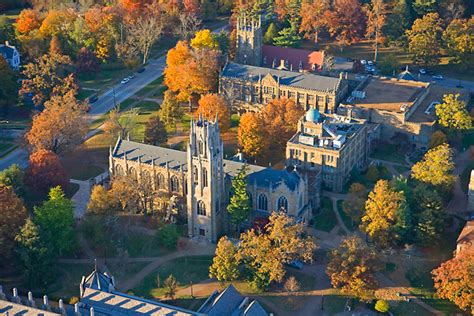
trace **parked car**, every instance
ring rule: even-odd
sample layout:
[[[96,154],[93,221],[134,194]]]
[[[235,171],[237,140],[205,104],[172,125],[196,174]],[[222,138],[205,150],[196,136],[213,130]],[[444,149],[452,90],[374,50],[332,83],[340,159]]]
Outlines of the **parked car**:
[[[302,269],[304,264],[303,263],[302,261],[298,260],[294,260],[290,262],[287,265],[290,267],[301,270]]]
[[[125,84],[129,82],[130,80],[128,77],[123,79],[122,78],[121,84]]]
[[[130,81],[131,80],[134,79],[136,76],[137,75],[133,74],[127,77]]]
[[[374,64],[374,62],[369,60],[368,62],[367,60],[367,64],[370,66],[373,66]]]
[[[366,65],[367,63],[367,61],[365,60],[360,60],[360,61],[362,65]]]
[[[433,75],[432,78],[436,80],[442,80],[445,78],[441,75]]]
[[[138,70],[136,71],[139,73],[143,73],[146,69],[147,68],[143,67]]]
[[[88,102],[91,104],[96,102],[98,100],[98,96],[97,95],[93,95],[88,98]]]
[[[419,68],[419,73],[422,75],[426,75],[426,73],[427,73],[425,69],[421,68],[420,70]]]

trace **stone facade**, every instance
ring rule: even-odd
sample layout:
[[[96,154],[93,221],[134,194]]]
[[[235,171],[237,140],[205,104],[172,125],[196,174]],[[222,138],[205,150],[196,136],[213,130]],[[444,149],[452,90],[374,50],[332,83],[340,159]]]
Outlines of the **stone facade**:
[[[348,117],[343,117],[336,115],[322,115],[316,110],[309,110],[303,118],[299,121],[297,133],[288,141],[286,151],[287,163],[294,165],[308,172],[321,172],[323,185],[333,191],[340,192],[350,176],[351,171],[355,168],[360,169],[364,169],[367,162],[368,139],[367,132],[367,123],[363,120],[358,120]]]
[[[469,186],[468,191],[468,211],[474,211],[474,170],[471,170]]]
[[[149,197],[150,206],[158,211],[170,212],[170,208],[177,209],[178,218],[188,223],[188,232],[190,237],[197,237],[216,242],[219,236],[228,230],[229,217],[226,208],[230,198],[231,180],[245,164],[243,162],[223,159],[223,148],[217,122],[199,120],[191,122],[190,137],[187,152],[180,151],[119,139],[109,155],[109,170],[112,177],[128,176],[133,178]],[[319,207],[320,182],[319,173],[308,175],[291,169],[279,170],[248,164],[248,192],[254,212],[251,215],[251,219],[268,216],[272,211],[281,210],[303,222],[308,222],[312,217],[312,211]]]
[[[237,63],[259,66],[261,65],[262,60],[263,38],[261,20],[260,16],[258,20],[245,17],[238,17],[236,27],[236,59]]]

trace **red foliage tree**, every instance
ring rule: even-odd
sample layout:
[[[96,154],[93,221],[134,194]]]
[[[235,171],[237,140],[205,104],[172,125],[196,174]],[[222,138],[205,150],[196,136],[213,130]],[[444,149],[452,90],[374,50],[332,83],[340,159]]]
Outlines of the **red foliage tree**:
[[[200,8],[199,4],[197,0],[183,0],[184,7],[184,11],[188,14],[193,14],[197,16],[200,14]]]
[[[19,33],[24,34],[28,33],[32,31],[40,28],[42,21],[42,19],[40,13],[36,10],[29,9],[25,9],[24,11],[23,9],[17,19],[17,24],[16,26]]]
[[[68,176],[58,156],[51,151],[40,149],[30,155],[28,168],[25,174],[25,181],[28,186],[38,192],[48,192],[50,188],[60,185],[64,189],[69,182]]]
[[[324,17],[325,23],[331,36],[335,36],[338,41],[341,45],[349,45],[357,42],[364,36],[366,28],[366,18],[359,0],[335,0],[333,7],[325,12]]]
[[[100,72],[100,68],[99,61],[95,54],[94,53],[89,51],[86,47],[82,47],[77,54],[76,65],[76,69],[77,73],[84,73],[88,72],[91,73],[95,73]]]
[[[8,187],[4,185],[0,185],[0,256],[3,258],[9,257],[11,254],[15,244],[14,239],[20,228],[25,222],[27,215],[26,209],[21,199],[17,197],[12,187]]]

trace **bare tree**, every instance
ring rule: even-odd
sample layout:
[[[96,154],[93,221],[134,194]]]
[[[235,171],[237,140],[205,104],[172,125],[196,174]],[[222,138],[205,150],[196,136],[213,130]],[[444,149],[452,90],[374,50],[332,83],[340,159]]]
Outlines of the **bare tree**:
[[[177,32],[181,37],[181,38],[185,40],[189,40],[196,32],[199,29],[202,22],[195,14],[191,13],[183,13],[179,15],[179,17],[180,23],[178,27]]]
[[[134,47],[143,54],[143,65],[147,62],[150,50],[154,43],[158,40],[161,35],[163,27],[162,18],[162,10],[160,5],[156,0],[154,2],[146,6],[144,15],[130,23],[127,27],[128,36],[127,37],[128,43],[132,48]]]

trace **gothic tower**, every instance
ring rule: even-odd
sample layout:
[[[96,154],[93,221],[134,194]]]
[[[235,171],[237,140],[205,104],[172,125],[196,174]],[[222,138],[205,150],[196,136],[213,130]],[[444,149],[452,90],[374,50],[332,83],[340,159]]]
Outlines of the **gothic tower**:
[[[263,40],[261,20],[261,16],[259,16],[258,20],[252,19],[247,19],[245,15],[242,17],[238,17],[237,21],[236,30],[237,34],[236,35],[236,63],[245,64],[257,66],[261,66],[262,58]]]
[[[217,237],[223,227],[224,213],[220,204],[223,202],[224,190],[223,153],[223,144],[220,136],[217,119],[213,122],[205,120],[200,117],[198,121],[191,121],[190,140],[187,150],[187,180],[188,190],[187,195],[188,233],[190,237],[194,237],[198,236],[213,242],[217,242]]]

